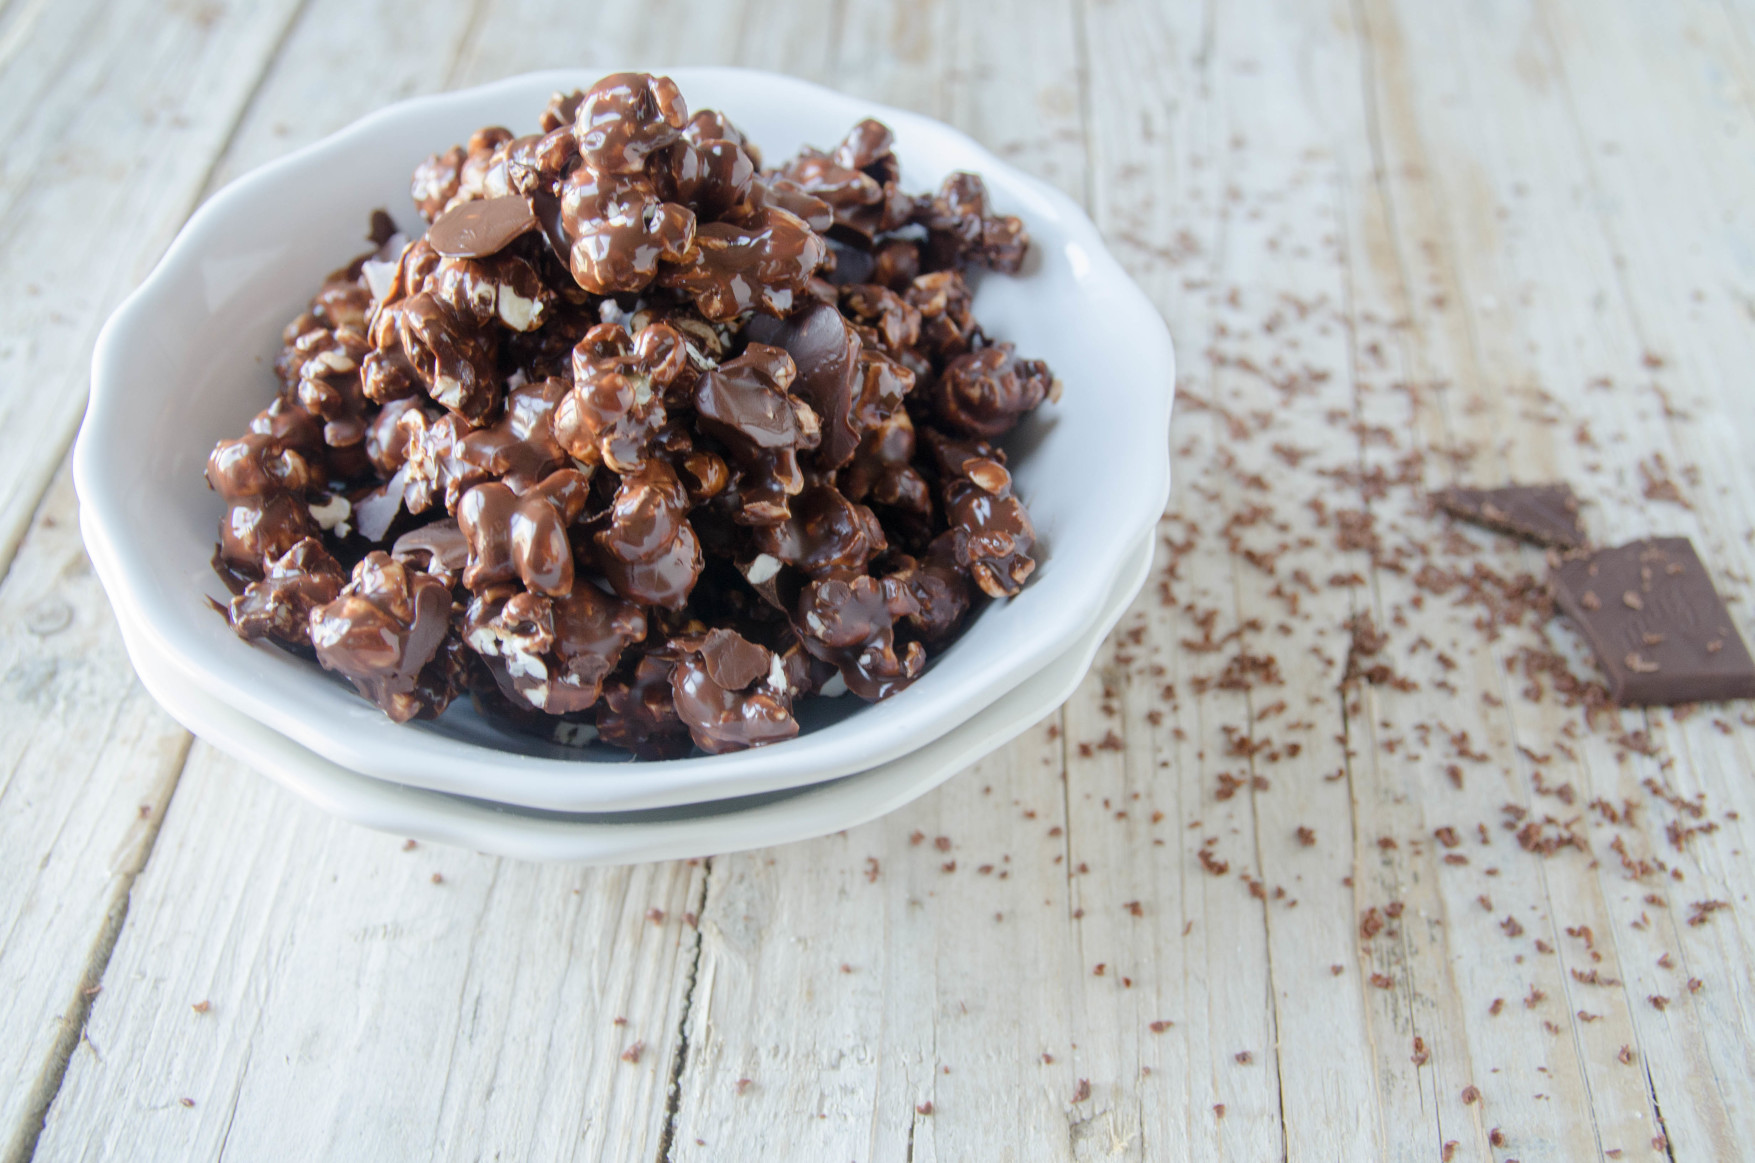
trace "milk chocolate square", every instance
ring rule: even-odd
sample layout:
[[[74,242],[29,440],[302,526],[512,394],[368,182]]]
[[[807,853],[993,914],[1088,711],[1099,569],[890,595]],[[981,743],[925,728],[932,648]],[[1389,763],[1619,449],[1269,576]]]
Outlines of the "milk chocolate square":
[[[1559,606],[1584,632],[1606,677],[1611,697],[1621,705],[1658,705],[1755,697],[1755,664],[1690,542],[1682,537],[1645,540],[1562,560],[1551,576]]]
[[[1579,503],[1570,486],[1562,484],[1518,485],[1492,489],[1448,488],[1434,493],[1431,498],[1439,508],[1455,517],[1547,546],[1569,549],[1582,547],[1586,541],[1578,519]]]

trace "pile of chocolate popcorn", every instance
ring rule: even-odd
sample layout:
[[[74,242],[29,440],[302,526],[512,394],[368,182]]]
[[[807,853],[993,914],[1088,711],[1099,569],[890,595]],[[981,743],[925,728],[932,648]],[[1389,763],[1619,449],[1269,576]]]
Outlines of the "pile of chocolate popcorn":
[[[828,154],[811,149],[773,169],[723,114],[689,111],[669,78],[626,73],[550,101],[533,136],[490,127],[417,168],[411,192],[428,232],[409,240],[374,213],[371,251],[329,277],[284,334],[279,395],[240,438],[216,445],[206,475],[225,503],[215,567],[236,595],[226,613],[237,634],[312,653],[397,721],[437,716],[459,695],[509,727],[572,743],[595,737],[649,759],[742,749],[796,736],[795,706],[812,693],[881,699],[910,684],[983,598],[1013,596],[1032,572],[1034,532],[995,442],[1060,387],[1046,366],[985,337],[972,316],[968,266],[1016,273],[1029,242],[1018,219],[990,214],[981,178],[956,172],[930,197],[902,192],[889,129],[867,119]]]

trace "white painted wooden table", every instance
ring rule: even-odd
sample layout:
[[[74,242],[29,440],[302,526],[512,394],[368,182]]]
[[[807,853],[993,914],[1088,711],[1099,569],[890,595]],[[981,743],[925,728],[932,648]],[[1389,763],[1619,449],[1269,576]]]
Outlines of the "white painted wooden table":
[[[1683,532],[1701,547],[1747,638],[1755,632],[1755,11],[1751,0],[1066,0],[578,3],[574,0],[269,0],[229,2],[0,1],[0,1063],[0,1158],[22,1159],[1335,1160],[1748,1158],[1755,1119],[1755,715],[1749,705],[1586,717],[1555,694],[1524,698],[1531,649],[1551,647],[1592,673],[1569,629],[1529,618],[1491,637],[1466,596],[1541,567],[1539,556],[1473,530],[1451,545],[1420,499],[1434,484],[1559,477],[1578,487],[1599,540]],[[80,547],[65,464],[96,327],[216,184],[396,98],[535,68],[631,61],[776,68],[946,119],[1083,200],[1177,335],[1186,392],[1173,433],[1179,474],[1154,580],[1074,700],[1020,741],[893,818],[809,844],[688,864],[591,871],[522,865],[367,832],[328,819],[178,731],[136,683]],[[1357,613],[1389,631],[1381,657],[1411,686],[1341,682]],[[1402,551],[1418,542],[1476,581],[1442,596]],[[1582,847],[1528,852],[1502,824],[1524,812]]]

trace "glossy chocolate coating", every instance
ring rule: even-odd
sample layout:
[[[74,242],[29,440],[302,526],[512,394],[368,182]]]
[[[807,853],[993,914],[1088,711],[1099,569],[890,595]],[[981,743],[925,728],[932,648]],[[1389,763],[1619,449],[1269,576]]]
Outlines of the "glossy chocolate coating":
[[[738,521],[751,525],[771,524],[786,518],[788,499],[803,489],[803,475],[798,462],[798,452],[816,447],[820,440],[820,425],[814,410],[787,391],[796,377],[796,369],[785,350],[752,342],[744,354],[703,376],[696,389],[694,402],[702,429],[725,443],[740,468]]]
[[[949,363],[934,383],[931,394],[935,417],[947,428],[962,435],[988,440],[997,439],[1016,426],[1023,415],[1039,406],[1052,388],[1052,375],[1042,361],[1020,361],[1014,357],[1012,344],[1004,343],[959,355]]]
[[[939,367],[969,350],[979,330],[972,314],[972,297],[960,272],[954,269],[934,272],[916,277],[904,294],[906,301],[921,313],[920,349]]]
[[[519,386],[508,395],[504,412],[493,425],[464,434],[454,447],[456,460],[475,469],[486,477],[500,478],[516,492],[528,489],[568,462],[567,454],[553,432],[551,421],[554,409],[570,388],[563,380],[553,378]]]
[[[674,709],[698,747],[711,754],[763,745],[797,736],[800,727],[790,713],[790,700],[785,689],[778,690],[764,681],[772,670],[773,654],[729,630],[714,630],[699,643],[674,643],[682,650],[671,676]]]
[[[690,295],[703,316],[714,321],[730,320],[753,310],[784,317],[804,302],[810,279],[827,258],[827,247],[822,237],[797,215],[771,204],[756,210],[741,222],[720,221],[698,226],[693,246],[682,261],[661,271],[659,285]]]
[[[1034,528],[1021,502],[1012,494],[1010,475],[989,445],[961,443],[934,433],[929,442],[943,474],[941,489],[957,563],[967,569],[978,586],[992,598],[1015,596],[1035,566],[1029,555],[1035,539]]]
[[[933,198],[921,202],[913,217],[928,229],[928,249],[936,266],[942,267],[972,263],[1007,274],[1018,273],[1029,244],[1029,235],[1017,217],[991,215],[986,187],[978,175],[959,171],[948,175]]]
[[[555,715],[588,711],[599,699],[603,683],[629,645],[646,637],[647,622],[640,610],[585,583],[566,596],[550,598],[506,585],[490,586],[472,598],[463,620],[463,641],[486,661],[495,681],[507,697]]]
[[[587,91],[577,108],[573,128],[580,155],[586,165],[605,174],[637,174],[644,169],[648,156],[675,141],[688,120],[687,106],[673,80],[639,73],[619,73],[604,77]]]
[[[872,502],[918,514],[927,514],[931,507],[930,488],[913,464],[917,442],[911,417],[905,409],[897,409],[886,421],[865,431],[852,463],[840,475],[840,487],[849,499]]]
[[[475,425],[487,421],[499,405],[500,392],[494,367],[495,333],[467,328],[430,293],[422,291],[401,304],[398,319],[398,337],[407,360],[429,396],[440,405]]]
[[[798,375],[791,388],[809,404],[821,421],[821,441],[815,460],[822,468],[836,468],[850,461],[861,437],[851,417],[862,345],[858,334],[835,307],[817,303],[784,321],[760,316],[752,320],[746,331],[752,341],[783,349],[791,356]]]
[[[535,268],[526,260],[514,254],[500,254],[484,259],[447,257],[438,264],[428,284],[434,297],[457,319],[480,329],[497,323],[514,332],[533,332],[543,325],[556,297],[544,284]]]
[[[808,488],[792,502],[789,518],[777,524],[756,529],[754,539],[760,551],[816,577],[864,571],[871,560],[888,546],[880,521],[871,510],[848,500],[832,486],[820,485]]]
[[[635,471],[645,462],[648,443],[666,423],[665,390],[682,374],[688,363],[687,346],[679,333],[664,324],[652,324],[633,339],[620,324],[605,323],[589,331],[573,351],[574,389],[558,403],[553,419],[555,435],[565,449],[584,463],[604,463],[617,472]]]
[[[688,206],[664,201],[651,180],[643,174],[609,173],[582,166],[571,173],[561,189],[561,226],[569,241],[569,270],[580,287],[596,295],[640,291],[650,284],[659,271],[661,262],[680,263],[692,253],[697,236],[697,220]]]
[[[460,171],[465,159],[465,150],[460,146],[453,146],[442,154],[432,155],[415,169],[411,187],[411,197],[418,211],[429,223],[435,220],[458,192],[460,181]]]
[[[811,583],[802,593],[793,625],[806,652],[836,666],[849,689],[859,697],[876,701],[905,687],[924,670],[925,652],[918,642],[909,643],[900,655],[896,653],[894,632],[897,619],[919,613],[919,605],[907,587],[896,580],[857,575],[849,578],[838,577]]]
[[[597,567],[619,595],[636,604],[680,610],[687,601],[704,567],[700,543],[691,526],[684,522],[679,528],[675,537],[655,555],[644,560],[626,561],[612,553],[600,551],[595,558]]]
[[[318,532],[302,493],[316,482],[308,462],[281,438],[252,432],[238,439],[219,442],[208,459],[207,480],[227,505],[220,527],[221,555],[229,566],[251,576],[259,576],[268,561],[282,557],[300,541]]]
[[[672,143],[655,160],[653,176],[664,201],[685,206],[701,221],[714,221],[735,213],[747,213],[756,170],[749,156],[737,143],[724,140],[693,141],[685,138]]]
[[[644,759],[677,758],[689,753],[692,738],[675,709],[671,683],[674,661],[649,653],[639,660],[631,677],[606,681],[597,720],[600,737],[607,743],[623,748]]]
[[[439,578],[449,586],[453,585],[469,561],[469,543],[455,519],[446,517],[411,530],[397,538],[390,553],[396,560]]]
[[[469,547],[469,559],[461,580],[470,590],[517,579],[535,593],[561,597],[574,590],[575,568],[567,528],[582,512],[588,496],[589,479],[575,468],[558,469],[520,493],[502,481],[490,481],[470,488],[459,500],[457,522]]]
[[[839,292],[839,305],[849,318],[874,332],[885,351],[895,355],[915,346],[919,341],[922,318],[919,309],[886,286],[873,283],[843,285]]]
[[[312,609],[334,600],[347,580],[345,572],[316,538],[305,538],[270,564],[262,580],[250,583],[229,605],[229,620],[234,630],[246,640],[273,637],[294,646],[309,646],[309,620]]]
[[[691,117],[683,130],[683,137],[698,145],[716,141],[725,141],[735,144],[744,150],[752,165],[759,170],[761,163],[761,153],[752,141],[721,112],[713,110],[699,110]]]
[[[979,331],[964,267],[1016,268],[1027,240],[1018,221],[995,214],[978,178],[956,174],[929,197],[905,192],[891,131],[865,120],[828,151],[807,149],[763,173],[758,147],[719,112],[690,113],[668,78],[622,73],[548,100],[532,133],[491,125],[417,167],[411,191],[428,231],[405,240],[387,213],[374,214],[370,251],[333,271],[285,330],[274,366],[280,391],[242,439],[219,444],[208,467],[224,513],[214,565],[237,597],[228,613],[238,634],[316,655],[397,720],[440,714],[459,691],[511,728],[553,738],[595,725],[603,742],[654,758],[768,745],[796,735],[795,705],[838,675],[857,698],[882,699],[910,683],[965,622],[979,592],[1008,597],[1030,576],[1034,535],[994,439],[1058,388],[1050,373]]]
[[[372,552],[354,568],[351,581],[336,599],[310,611],[310,638],[323,667],[341,673],[397,723],[433,715],[444,709],[433,689],[420,683],[421,673],[436,657],[449,629],[451,605],[450,591],[438,579],[411,569],[382,552]]]
[[[597,535],[597,541],[606,553],[623,562],[650,561],[667,551],[684,526],[690,503],[689,496],[672,468],[663,461],[653,460],[639,470],[622,476],[609,516],[609,526]]]
[[[459,204],[444,212],[432,225],[427,235],[428,244],[441,255],[462,258],[482,258],[497,254],[520,236],[537,228],[537,221],[527,198],[516,193]]]

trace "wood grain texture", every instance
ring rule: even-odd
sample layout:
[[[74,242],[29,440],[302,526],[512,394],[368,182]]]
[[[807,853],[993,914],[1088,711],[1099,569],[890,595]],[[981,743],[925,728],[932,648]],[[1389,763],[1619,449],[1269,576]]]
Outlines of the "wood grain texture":
[[[73,435],[84,408],[91,348],[103,319],[156,261],[201,195],[212,164],[298,6],[297,0],[250,4],[175,4],[41,3],[22,0],[0,13],[0,131],[8,142],[0,167],[0,285],[0,314],[9,322],[0,343],[0,570],[8,563]]]
[[[1646,5],[1557,0],[1150,3],[1146,0],[573,6],[546,0],[318,1],[249,18],[221,8],[181,25],[16,0],[0,10],[0,91],[48,111],[0,103],[19,150],[0,163],[0,199],[41,237],[0,230],[9,270],[70,230],[59,150],[99,69],[75,49],[93,30],[106,93],[164,94],[163,61],[201,60],[215,95],[188,126],[143,124],[138,159],[173,129],[193,135],[174,159],[129,162],[156,182],[150,231],[85,231],[79,245],[133,256],[108,295],[131,284],[199,191],[401,96],[553,65],[737,63],[784,70],[946,119],[1082,201],[1176,333],[1183,393],[1171,436],[1178,474],[1153,580],[1066,709],[907,810],[850,832],[774,851],[598,873],[534,867],[376,837],[324,818],[206,747],[188,745],[134,685],[76,544],[64,481],[30,514],[74,413],[31,403],[1,437],[29,447],[0,527],[30,530],[0,592],[0,1060],[20,1078],[0,1116],[16,1154],[35,1138],[31,1111],[56,1094],[37,1156],[722,1159],[1731,1159],[1755,1113],[1755,951],[1749,898],[1755,719],[1746,706],[1590,714],[1562,698],[1549,662],[1591,678],[1584,646],[1563,623],[1507,614],[1545,568],[1540,553],[1430,513],[1427,487],[1555,478],[1574,483],[1597,541],[1682,532],[1699,544],[1746,635],[1755,637],[1755,433],[1746,390],[1755,302],[1749,202],[1755,119],[1755,13],[1741,0]],[[1,341],[52,375],[68,353]]]
[[[604,872],[510,862],[430,846],[405,851],[402,842],[325,817],[197,744],[150,867],[135,887],[135,918],[119,940],[100,999],[38,1147],[38,1159],[335,1159],[474,1159],[488,1156],[652,1159],[656,1154],[670,1060],[693,942],[684,914],[697,907],[703,869],[681,864],[636,866]]]
[[[1076,1061],[1083,979],[1072,943],[1060,936],[1071,910],[1059,723],[1051,720],[918,803],[882,821],[831,837],[770,852],[716,858],[702,916],[702,942],[673,1147],[673,1158],[1057,1159],[1126,1127],[1090,1116]],[[978,16],[965,6],[921,5],[902,14],[882,4],[848,4],[840,16],[840,39],[822,78],[851,91],[942,117],[1075,193],[1082,189],[1082,115],[1074,11],[991,4]],[[996,1140],[992,1127],[1016,1128]]]
[[[26,1158],[100,983],[103,964],[127,913],[130,886],[148,854],[188,746],[186,737],[141,688],[128,665],[112,617],[80,544],[72,487],[64,474],[52,490],[0,591],[0,1079],[0,1159]]]

